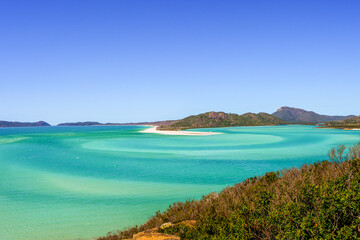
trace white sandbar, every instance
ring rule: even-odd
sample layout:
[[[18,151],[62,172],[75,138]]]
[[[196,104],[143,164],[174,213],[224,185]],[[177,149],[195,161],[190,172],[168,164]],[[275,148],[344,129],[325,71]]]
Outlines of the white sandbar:
[[[175,131],[161,130],[157,130],[157,127],[159,126],[150,126],[152,127],[139,132],[146,133],[154,133],[166,135],[194,135],[198,136],[211,135],[221,134],[223,133],[217,132],[203,132],[185,131]]]

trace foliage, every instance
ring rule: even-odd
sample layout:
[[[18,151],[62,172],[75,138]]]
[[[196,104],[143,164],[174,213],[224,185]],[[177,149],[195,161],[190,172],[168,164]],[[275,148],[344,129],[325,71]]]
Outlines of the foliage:
[[[201,200],[175,203],[162,213],[158,213],[142,226],[100,238],[102,240],[114,240],[132,237],[133,233],[159,226],[163,223],[168,222],[176,223],[191,219],[196,221],[195,227],[191,227],[179,225],[162,230],[166,233],[177,234],[183,239],[333,239],[360,239],[360,143],[350,148],[341,146],[329,152],[331,161],[325,161],[303,166],[299,168],[286,169],[278,172],[270,172],[261,177],[254,177],[226,189],[219,193],[214,193],[204,196]]]
[[[166,130],[176,130],[194,128],[203,128],[220,127],[243,126],[254,126],[273,125],[277,125],[286,124],[286,122],[276,117],[266,113],[260,113],[256,114],[252,113],[247,113],[242,115],[220,112],[208,112],[202,114],[190,116],[181,120],[180,120],[173,124],[168,126],[160,126],[159,129]]]
[[[348,129],[355,128],[360,128],[360,116],[359,116],[352,118],[343,120],[341,121],[333,121],[325,123],[324,126],[336,128],[350,128]]]

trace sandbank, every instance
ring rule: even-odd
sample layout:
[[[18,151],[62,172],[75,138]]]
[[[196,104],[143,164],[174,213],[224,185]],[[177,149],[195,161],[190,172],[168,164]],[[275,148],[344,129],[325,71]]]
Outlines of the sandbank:
[[[139,132],[146,133],[154,133],[166,135],[188,135],[197,136],[212,135],[221,134],[223,133],[215,132],[204,132],[186,131],[175,131],[161,130],[157,130],[157,127],[159,126],[149,126],[150,128],[144,130]]]

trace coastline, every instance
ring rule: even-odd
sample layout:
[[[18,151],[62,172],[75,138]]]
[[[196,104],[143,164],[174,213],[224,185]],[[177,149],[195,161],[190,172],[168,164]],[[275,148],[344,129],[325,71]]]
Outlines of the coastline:
[[[334,129],[345,130],[356,131],[360,131],[360,128],[355,128],[339,127],[332,127],[328,126],[330,127],[326,126],[325,127],[319,126],[315,127],[321,129]]]
[[[214,135],[221,134],[223,133],[217,132],[201,132],[183,131],[175,131],[161,130],[157,130],[157,128],[158,126],[149,125],[145,125],[149,127],[151,127],[141,131],[139,132],[144,133],[153,133],[167,135],[184,135],[199,136]]]

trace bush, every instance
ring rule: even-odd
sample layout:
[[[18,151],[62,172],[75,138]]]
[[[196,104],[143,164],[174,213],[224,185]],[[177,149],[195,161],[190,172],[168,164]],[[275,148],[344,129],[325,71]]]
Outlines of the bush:
[[[218,194],[211,194],[198,201],[190,201],[183,203],[176,203],[163,213],[159,212],[147,222],[135,230],[140,231],[159,226],[166,221],[176,223],[186,220],[193,219],[197,221],[194,227],[178,225],[168,228],[164,232],[178,235],[183,239],[314,239],[360,239],[360,143],[350,148],[341,146],[330,151],[330,161],[325,161],[290,169],[283,170],[276,173],[271,172],[262,177],[255,177],[225,189]],[[133,230],[120,232],[100,239],[114,240],[128,237]]]

